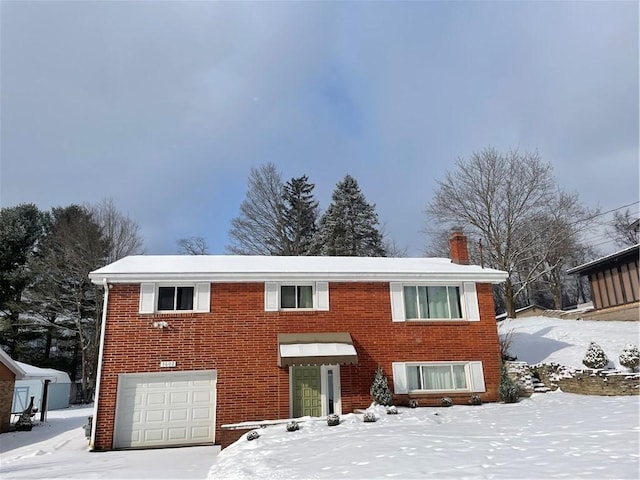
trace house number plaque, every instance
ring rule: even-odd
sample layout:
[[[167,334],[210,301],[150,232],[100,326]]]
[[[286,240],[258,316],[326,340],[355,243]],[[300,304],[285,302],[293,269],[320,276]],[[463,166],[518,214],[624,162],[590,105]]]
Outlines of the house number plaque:
[[[160,363],[160,367],[176,367],[176,361],[161,361]]]

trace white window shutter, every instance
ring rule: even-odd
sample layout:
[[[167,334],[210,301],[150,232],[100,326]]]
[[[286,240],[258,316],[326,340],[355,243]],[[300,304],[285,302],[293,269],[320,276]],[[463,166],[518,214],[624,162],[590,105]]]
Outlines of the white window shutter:
[[[279,288],[278,283],[274,282],[265,282],[265,311],[279,311],[279,303],[278,294]]]
[[[139,313],[154,313],[155,309],[155,283],[140,283],[140,292]]]
[[[484,379],[483,368],[481,361],[473,361],[469,362],[469,366],[472,385],[471,386],[473,392],[485,392],[486,390]]]
[[[401,322],[405,321],[405,313],[403,295],[403,284],[400,282],[390,282],[391,310],[392,308],[392,322]]]
[[[197,283],[195,286],[195,301],[194,310],[197,312],[210,312],[210,283]]]
[[[317,302],[316,309],[320,310],[329,311],[329,286],[328,282],[316,282],[316,294]]]
[[[476,288],[476,284],[473,282],[464,282],[463,286],[466,311],[468,321],[479,321],[480,319],[478,301]]]
[[[407,381],[406,366],[404,362],[392,362],[392,371],[393,377],[394,393],[399,394],[403,394],[408,393],[408,386]]]

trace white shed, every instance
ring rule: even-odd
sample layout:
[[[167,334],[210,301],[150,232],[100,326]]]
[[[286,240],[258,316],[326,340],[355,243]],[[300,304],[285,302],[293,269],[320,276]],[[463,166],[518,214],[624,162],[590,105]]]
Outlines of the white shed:
[[[30,397],[34,395],[34,406],[43,411],[42,399],[44,392],[45,380],[49,380],[47,399],[47,406],[46,410],[52,410],[61,409],[69,407],[70,398],[71,382],[69,375],[62,371],[46,368],[42,368],[19,362],[15,362],[24,370],[25,375],[22,379],[15,382],[12,412],[21,412],[29,405]]]

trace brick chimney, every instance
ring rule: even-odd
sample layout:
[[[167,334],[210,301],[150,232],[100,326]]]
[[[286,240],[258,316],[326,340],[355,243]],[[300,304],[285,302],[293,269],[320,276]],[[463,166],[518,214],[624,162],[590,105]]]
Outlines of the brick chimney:
[[[462,231],[457,230],[452,232],[450,240],[451,261],[456,264],[467,265],[469,264],[469,257],[467,245],[467,240],[465,236]]]

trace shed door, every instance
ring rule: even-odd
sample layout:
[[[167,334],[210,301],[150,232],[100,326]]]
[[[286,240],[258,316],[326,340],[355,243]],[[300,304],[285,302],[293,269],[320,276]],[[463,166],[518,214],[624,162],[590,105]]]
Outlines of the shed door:
[[[164,373],[119,374],[118,384],[113,448],[140,448],[214,443],[215,437],[215,410],[217,373],[211,369],[206,371],[189,371]]]

